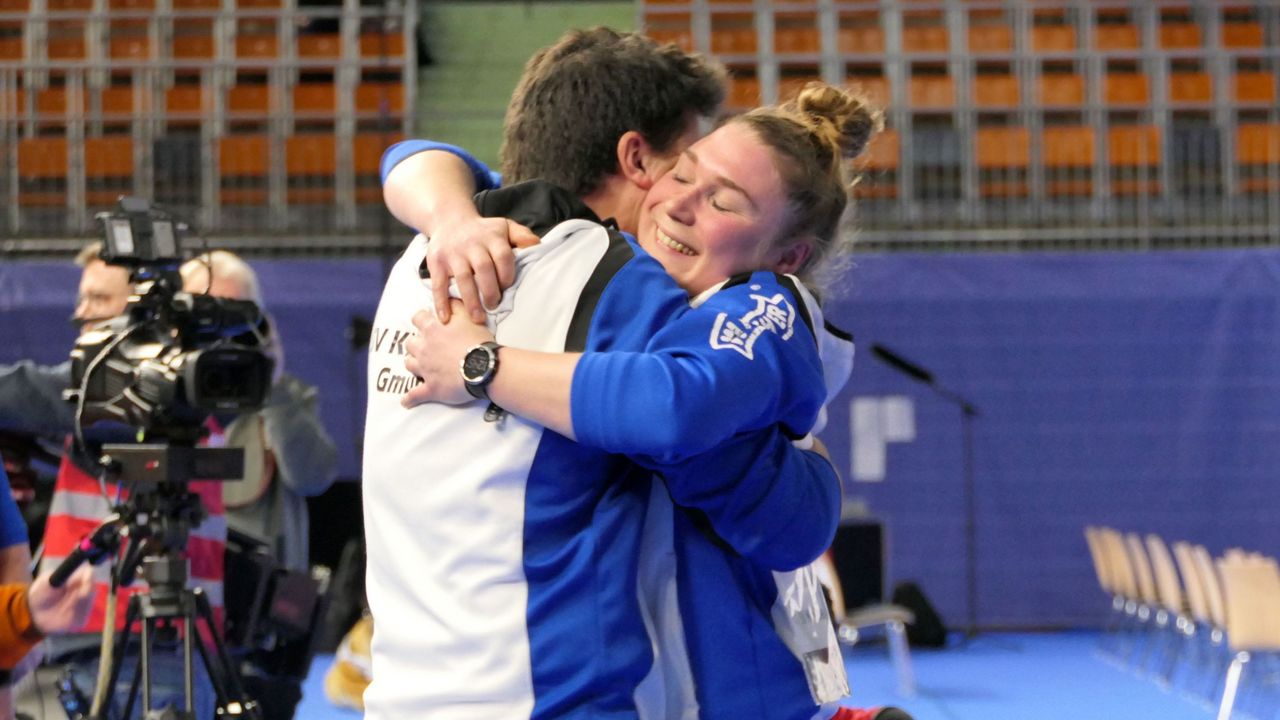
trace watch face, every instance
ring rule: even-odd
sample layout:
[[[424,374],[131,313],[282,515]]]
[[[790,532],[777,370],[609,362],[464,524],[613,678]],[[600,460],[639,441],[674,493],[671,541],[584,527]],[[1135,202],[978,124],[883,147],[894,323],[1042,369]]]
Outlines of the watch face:
[[[484,348],[477,348],[470,350],[464,359],[463,368],[464,380],[475,382],[483,379],[490,366],[490,353]]]

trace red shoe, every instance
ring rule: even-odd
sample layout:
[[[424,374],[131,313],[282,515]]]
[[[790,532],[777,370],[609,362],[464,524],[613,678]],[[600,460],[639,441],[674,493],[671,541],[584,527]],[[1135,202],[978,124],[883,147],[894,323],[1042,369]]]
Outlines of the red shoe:
[[[896,707],[858,708],[848,708],[842,707],[833,715],[831,720],[913,720],[911,715]]]

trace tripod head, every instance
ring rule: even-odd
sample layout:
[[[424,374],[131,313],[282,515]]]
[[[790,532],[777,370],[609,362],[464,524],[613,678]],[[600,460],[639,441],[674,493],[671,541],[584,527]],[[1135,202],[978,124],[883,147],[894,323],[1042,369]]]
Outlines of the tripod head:
[[[54,571],[50,584],[60,587],[81,563],[88,561],[95,564],[118,553],[122,538],[128,538],[129,542],[118,576],[121,587],[131,585],[143,560],[149,558],[177,560],[186,546],[191,530],[200,525],[208,515],[199,496],[188,486],[192,478],[203,480],[237,480],[243,473],[243,450],[235,448],[202,448],[164,443],[145,444],[107,444],[101,462],[107,471],[125,480],[132,488],[131,495],[89,535],[85,537]],[[183,560],[181,573],[173,569],[153,571],[156,577],[146,577],[153,591],[175,591],[186,586],[187,574]]]

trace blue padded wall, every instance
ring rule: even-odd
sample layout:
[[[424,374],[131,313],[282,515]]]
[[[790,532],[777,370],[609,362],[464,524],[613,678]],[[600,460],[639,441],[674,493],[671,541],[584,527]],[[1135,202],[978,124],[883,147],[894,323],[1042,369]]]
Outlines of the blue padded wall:
[[[848,296],[831,307],[830,316],[855,330],[861,350],[849,388],[833,409],[833,427],[826,437],[845,474],[847,491],[864,499],[887,524],[890,579],[918,579],[950,625],[966,621],[961,414],[954,405],[873,357],[867,348],[878,342],[933,372],[938,383],[966,397],[983,412],[974,422],[978,623],[1013,626],[1095,624],[1105,611],[1081,531],[1090,522],[1205,543],[1214,553],[1236,544],[1273,553],[1280,551],[1276,477],[1280,462],[1280,253],[1269,251],[1061,254],[882,255],[862,258],[850,277]],[[883,481],[866,483],[853,480],[848,408],[856,399],[904,395],[914,410],[914,440],[887,444]]]

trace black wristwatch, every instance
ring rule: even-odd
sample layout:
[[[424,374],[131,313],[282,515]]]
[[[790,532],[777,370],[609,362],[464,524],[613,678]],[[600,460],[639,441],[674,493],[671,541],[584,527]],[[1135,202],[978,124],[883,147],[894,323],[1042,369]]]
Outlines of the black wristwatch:
[[[498,352],[502,346],[495,342],[489,341],[475,346],[468,351],[462,360],[460,368],[462,378],[467,391],[475,398],[489,400],[487,387],[495,377],[499,365]]]

